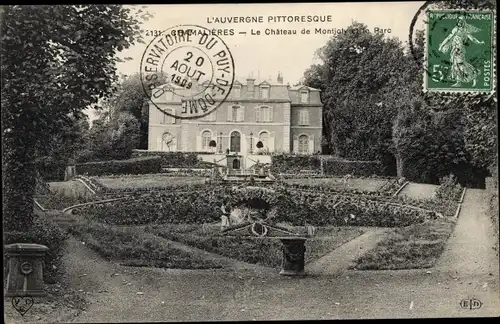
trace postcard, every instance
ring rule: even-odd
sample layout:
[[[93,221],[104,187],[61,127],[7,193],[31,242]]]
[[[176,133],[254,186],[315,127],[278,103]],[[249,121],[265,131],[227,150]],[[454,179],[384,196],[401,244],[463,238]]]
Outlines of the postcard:
[[[499,290],[496,1],[387,2],[124,5],[10,5],[0,7],[2,66],[2,145],[5,288],[5,323],[42,322],[166,322],[499,317],[500,311]]]

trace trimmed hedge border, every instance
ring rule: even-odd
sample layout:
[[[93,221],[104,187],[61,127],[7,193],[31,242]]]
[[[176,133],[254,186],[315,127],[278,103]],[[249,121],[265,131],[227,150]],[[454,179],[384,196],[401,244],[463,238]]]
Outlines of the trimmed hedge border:
[[[355,177],[378,175],[384,175],[385,173],[383,164],[379,161],[355,161],[339,159],[331,156],[311,155],[272,155],[271,169],[273,173],[280,174],[285,176],[292,174],[296,175],[306,171],[312,172],[306,176],[314,176],[318,175],[325,176],[343,176],[349,174]]]
[[[147,151],[138,151],[136,150],[132,152],[132,157],[136,158],[143,157],[147,157],[156,156],[160,157],[161,161],[161,168],[184,168],[195,167],[199,165],[198,155],[196,153],[188,152],[169,152]]]
[[[93,162],[89,162],[80,164],[76,164],[76,168],[77,174],[84,175],[104,175],[115,174],[113,175],[122,174],[140,174],[159,173],[161,169],[161,164],[162,158],[158,156],[149,156],[147,157],[134,158],[126,160],[117,160]]]

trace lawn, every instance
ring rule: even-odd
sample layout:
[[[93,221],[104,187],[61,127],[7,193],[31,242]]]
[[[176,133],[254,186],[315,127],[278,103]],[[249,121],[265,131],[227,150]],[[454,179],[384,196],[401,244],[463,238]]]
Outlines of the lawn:
[[[69,224],[69,232],[106,259],[119,262],[125,265],[134,266],[139,266],[186,269],[208,269],[221,268],[226,265],[219,261],[204,258],[194,253],[171,246],[168,241],[161,238],[144,232],[141,228],[133,227],[117,227],[95,222],[82,223]]]
[[[200,184],[205,182],[205,178],[192,176],[186,177],[180,177],[164,176],[156,174],[155,175],[133,176],[129,177],[125,176],[121,177],[97,177],[93,179],[110,189],[116,189],[121,190],[125,189],[146,188],[167,188],[173,186],[184,184]]]
[[[342,182],[342,178],[303,178],[301,179],[286,179],[285,182],[289,184],[295,184],[311,186],[326,187],[332,188],[340,190],[344,189],[349,190],[370,191],[374,192],[379,190],[379,189],[390,180],[382,179],[364,179],[352,178],[348,180],[347,186]]]
[[[402,228],[395,229],[391,232],[373,249],[357,260],[353,268],[361,270],[387,270],[410,269],[420,269],[433,267],[443,251],[447,240],[454,228],[454,222],[443,220],[436,220],[421,224],[417,224]]]
[[[258,237],[224,236],[218,234],[220,230],[217,226],[183,225],[150,225],[146,230],[150,233],[202,249],[207,251],[238,260],[242,261],[276,268],[280,268],[282,263],[282,244],[280,240],[276,238],[268,237],[262,238]],[[338,247],[364,233],[364,231],[355,227],[318,227],[316,236],[306,241],[306,263],[319,258]]]

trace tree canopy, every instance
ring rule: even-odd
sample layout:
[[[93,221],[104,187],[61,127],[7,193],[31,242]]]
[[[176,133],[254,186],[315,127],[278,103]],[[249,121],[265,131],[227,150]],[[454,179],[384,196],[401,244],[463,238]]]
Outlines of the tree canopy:
[[[30,225],[33,205],[32,199],[35,180],[36,156],[47,152],[46,139],[58,134],[65,126],[72,124],[74,120],[82,117],[82,110],[97,103],[99,99],[109,96],[117,79],[116,72],[117,53],[128,47],[136,41],[142,41],[139,24],[140,14],[120,5],[40,5],[18,6],[4,6],[1,20],[2,120],[3,149],[4,153],[3,174],[4,200],[3,208],[7,229],[22,229]]]

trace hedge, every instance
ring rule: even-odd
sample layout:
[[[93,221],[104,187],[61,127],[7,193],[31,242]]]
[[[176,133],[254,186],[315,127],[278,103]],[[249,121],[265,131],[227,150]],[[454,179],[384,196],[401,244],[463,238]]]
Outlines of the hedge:
[[[60,161],[51,161],[45,160],[47,161],[40,161],[37,165],[37,170],[42,179],[47,182],[51,182],[64,181],[65,170],[66,168],[66,164]]]
[[[43,273],[45,282],[51,284],[58,282],[62,278],[64,271],[62,260],[62,257],[64,253],[65,245],[68,235],[59,227],[51,221],[41,217],[42,216],[35,216],[33,225],[30,229],[23,232],[4,232],[4,245],[16,243],[33,243],[47,246],[49,249],[45,256],[44,263],[44,269]],[[5,267],[8,263],[4,263]]]
[[[321,162],[320,157],[313,155],[284,155],[273,155],[271,165],[271,171],[277,173],[281,173],[298,172],[302,170],[315,170],[319,172],[321,168]]]
[[[133,151],[132,157],[144,157],[157,156],[161,157],[161,168],[186,168],[198,166],[199,162],[197,154],[192,152],[167,152],[145,151]]]
[[[359,177],[363,177],[375,175],[385,175],[385,166],[379,161],[353,161],[338,159],[333,157],[329,157],[314,155],[274,155],[272,158],[271,170],[275,173],[293,173],[300,174],[300,171],[306,170],[311,171],[328,176],[343,176],[349,174]]]
[[[330,175],[342,176],[350,174],[356,177],[376,175],[380,175],[384,174],[384,167],[381,162],[377,161],[349,161],[329,159],[323,161],[323,170],[325,174]]]
[[[76,170],[77,174],[85,174],[93,176],[115,174],[138,174],[159,173],[161,169],[161,157],[157,156],[150,156],[148,157],[134,158],[126,160],[117,160],[94,162],[90,162],[76,165]]]

